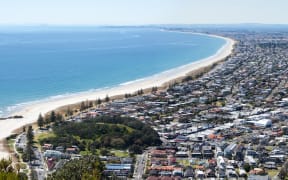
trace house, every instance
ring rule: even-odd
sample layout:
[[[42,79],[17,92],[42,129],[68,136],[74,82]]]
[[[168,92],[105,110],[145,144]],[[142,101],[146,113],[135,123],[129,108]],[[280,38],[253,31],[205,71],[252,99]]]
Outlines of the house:
[[[238,176],[236,172],[232,170],[230,170],[226,172],[227,174],[228,179],[238,179]]]
[[[133,158],[121,158],[120,162],[121,160],[121,164],[133,164]]]
[[[265,168],[270,169],[277,169],[276,163],[274,162],[265,162],[264,165]]]
[[[150,176],[158,176],[158,171],[156,170],[150,170],[149,173]]]
[[[55,150],[60,152],[64,152],[64,147],[62,146],[57,146],[55,149]]]
[[[130,164],[106,164],[104,172],[104,174],[108,175],[112,175],[115,174],[117,176],[128,176],[130,172],[131,174],[132,169],[132,165]]]
[[[209,159],[213,157],[214,157],[214,152],[213,154],[212,146],[203,146],[202,148],[202,152],[203,158]]]
[[[270,180],[272,179],[268,176],[270,175],[256,175],[252,174],[254,175],[249,175],[247,179],[248,180]]]
[[[47,150],[52,150],[53,149],[53,145],[51,144],[44,144],[42,147],[42,148],[44,151]]]
[[[256,151],[252,150],[247,150],[246,152],[246,156],[251,156],[255,158],[256,156],[257,158],[257,154],[258,155]]]
[[[189,140],[189,138],[185,136],[179,135],[175,138],[175,140],[173,141],[178,142],[185,142]]]
[[[181,168],[174,168],[173,173],[172,171],[173,176],[176,176],[183,177],[183,169]]]
[[[217,166],[221,169],[225,169],[226,165],[224,158],[221,156],[220,155],[217,159]]]
[[[78,153],[78,149],[74,147],[70,147],[72,148],[66,148],[66,153],[71,154],[77,154]]]
[[[214,169],[207,169],[205,172],[207,178],[215,178],[216,177],[215,173],[216,173]]]
[[[202,154],[201,151],[195,150],[191,153],[191,157],[194,158],[202,158]]]
[[[195,174],[195,178],[200,179],[204,179],[205,177],[205,173],[204,172],[200,170],[196,170]]]
[[[190,166],[188,166],[184,172],[184,176],[185,178],[194,177],[194,172],[192,167]]]
[[[264,127],[265,128],[273,126],[272,125],[272,121],[269,119],[262,119],[258,121],[255,123],[255,126],[260,127]]]
[[[165,150],[153,150],[151,153],[151,157],[163,158],[167,158],[167,154]]]
[[[224,156],[228,158],[232,158],[233,154],[234,156],[234,151],[236,150],[237,146],[237,144],[235,143],[233,143],[231,144],[224,149]]]
[[[238,171],[239,177],[246,178],[247,176],[247,174],[245,170],[243,169],[239,169],[239,173]]]
[[[58,151],[52,150],[46,150],[44,153],[44,157],[47,158],[51,158],[60,159],[62,155],[62,153]]]
[[[184,151],[178,151],[175,155],[175,157],[182,158],[188,158],[188,153]]]
[[[245,160],[250,166],[255,167],[257,164],[255,160],[252,156],[247,156],[246,155]]]
[[[224,154],[221,148],[220,147],[216,147],[216,157],[223,156],[224,156]]]
[[[256,120],[246,121],[247,123],[252,124],[257,127],[264,128],[271,127],[272,125],[272,121],[269,119],[263,119],[259,120],[258,121]]]

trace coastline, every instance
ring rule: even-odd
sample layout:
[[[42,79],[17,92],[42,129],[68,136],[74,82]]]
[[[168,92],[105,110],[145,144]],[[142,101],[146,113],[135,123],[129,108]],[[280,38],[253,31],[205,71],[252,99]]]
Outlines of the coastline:
[[[172,69],[146,78],[124,83],[116,87],[89,92],[79,93],[69,96],[56,98],[49,100],[41,102],[36,102],[26,106],[20,109],[17,113],[11,114],[11,116],[20,115],[25,118],[17,119],[0,120],[0,139],[3,139],[9,136],[13,131],[22,127],[28,124],[34,123],[37,119],[40,113],[44,114],[52,110],[65,106],[78,103],[82,101],[91,100],[95,100],[99,98],[104,99],[107,95],[110,97],[116,96],[123,95],[127,93],[133,93],[141,89],[148,89],[156,86],[159,87],[167,85],[167,83],[172,82],[180,78],[182,78],[200,69],[205,67],[210,66],[222,60],[228,56],[232,53],[235,42],[233,39],[228,38],[215,35],[207,34],[207,36],[210,36],[224,39],[226,42],[217,52],[217,53],[211,56],[204,59],[199,60],[195,62]],[[3,152],[3,149],[0,149],[0,159],[2,155],[4,158],[9,153]],[[191,33],[189,32],[182,32],[185,33]],[[0,142],[0,146],[4,146],[1,144]]]

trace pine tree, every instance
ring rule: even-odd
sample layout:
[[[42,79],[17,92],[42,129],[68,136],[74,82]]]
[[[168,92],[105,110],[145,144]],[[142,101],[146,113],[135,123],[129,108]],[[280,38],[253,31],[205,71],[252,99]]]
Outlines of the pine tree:
[[[27,132],[26,136],[27,138],[27,142],[30,146],[31,144],[32,146],[34,137],[33,130],[32,126],[29,126]]]
[[[86,109],[85,102],[83,100],[80,105],[80,111],[82,111]]]
[[[105,101],[107,102],[111,101],[110,100],[109,96],[107,95],[106,94]]]
[[[44,119],[41,113],[40,113],[38,117],[37,123],[40,128],[43,127],[44,123]]]
[[[34,137],[33,130],[32,126],[29,126],[27,132],[26,136],[27,140],[27,147],[26,145],[25,155],[22,156],[24,156],[23,159],[25,158],[27,161],[31,161],[34,156],[33,147],[34,141]]]
[[[102,102],[100,98],[98,98],[97,103],[97,105],[100,105]]]
[[[55,111],[52,111],[50,115],[50,122],[52,122],[52,123],[56,121],[56,116]]]
[[[158,89],[156,85],[154,88],[153,86],[151,92],[153,93],[157,92]]]
[[[63,116],[59,113],[57,113],[56,118],[57,123],[58,122],[62,122],[63,120]]]

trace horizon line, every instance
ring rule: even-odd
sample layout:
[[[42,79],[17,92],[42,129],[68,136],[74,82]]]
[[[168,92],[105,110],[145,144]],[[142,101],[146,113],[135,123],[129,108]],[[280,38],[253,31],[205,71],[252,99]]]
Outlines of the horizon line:
[[[59,26],[63,27],[72,26],[84,27],[86,26],[95,27],[116,26],[114,27],[121,26],[133,27],[142,26],[227,26],[232,25],[230,26],[237,25],[246,25],[273,26],[288,26],[288,23],[172,23],[164,24],[166,23],[152,24],[62,24],[46,23],[48,24],[40,23],[29,23],[25,24],[17,23],[5,23],[1,24],[0,22],[0,27],[3,26],[47,26]]]

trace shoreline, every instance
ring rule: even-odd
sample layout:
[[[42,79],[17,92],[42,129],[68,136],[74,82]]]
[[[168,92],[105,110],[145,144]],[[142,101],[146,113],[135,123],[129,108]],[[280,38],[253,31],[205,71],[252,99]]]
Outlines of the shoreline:
[[[120,97],[128,93],[132,94],[136,92],[141,89],[145,90],[154,87],[159,87],[157,88],[165,87],[171,83],[183,78],[196,71],[210,66],[223,60],[232,53],[235,42],[234,40],[229,38],[210,34],[201,34],[205,35],[224,39],[226,42],[215,54],[209,57],[169,70],[160,73],[146,78],[128,82],[122,83],[121,85],[107,89],[102,89],[89,92],[77,93],[70,96],[66,96],[58,98],[45,100],[45,101],[33,103],[22,108],[16,113],[10,114],[10,116],[22,116],[25,118],[16,119],[0,120],[0,140],[5,138],[12,134],[15,130],[20,128],[28,124],[35,123],[40,113],[43,115],[48,112],[66,106],[80,103],[81,101],[92,100],[94,101],[99,98],[104,99],[107,95],[110,97],[116,96]],[[0,149],[0,155],[7,156],[7,153]],[[190,33],[192,32],[180,32],[183,33]],[[200,34],[198,33],[192,33],[194,34]]]

